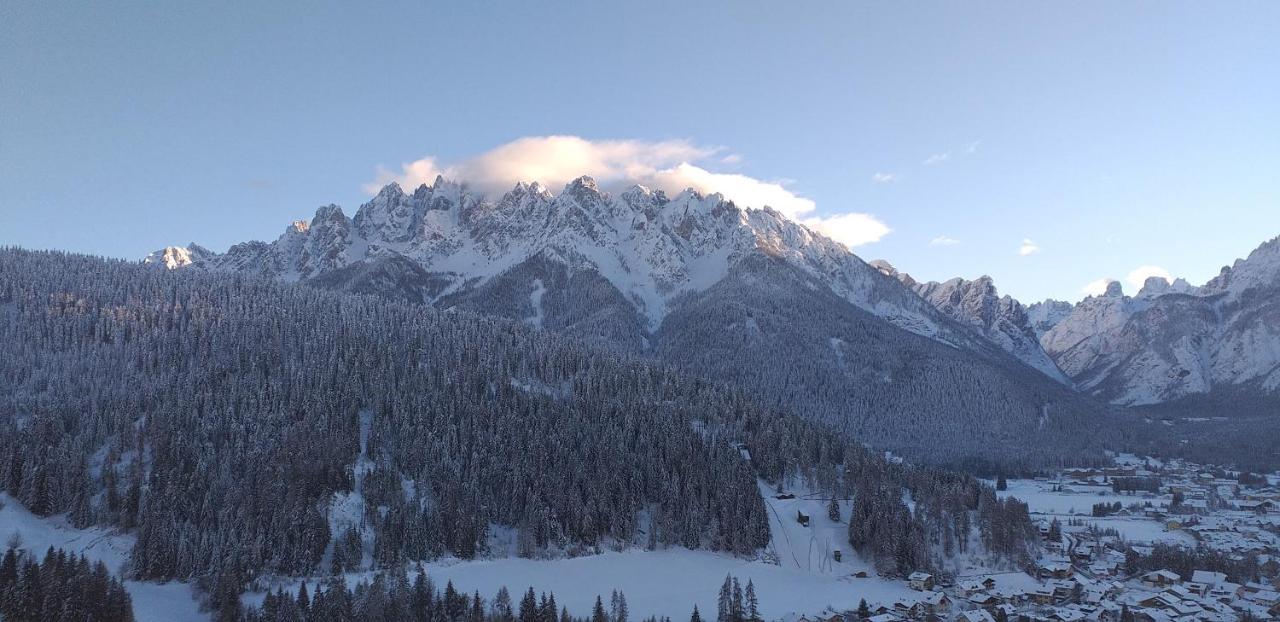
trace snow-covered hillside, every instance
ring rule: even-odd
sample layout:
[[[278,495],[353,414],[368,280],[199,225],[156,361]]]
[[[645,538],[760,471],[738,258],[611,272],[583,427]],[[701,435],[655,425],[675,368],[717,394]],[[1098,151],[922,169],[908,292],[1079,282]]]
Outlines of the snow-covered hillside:
[[[120,576],[134,543],[134,537],[101,527],[79,529],[70,525],[65,516],[60,515],[43,518],[33,515],[15,499],[0,491],[0,536],[6,544],[11,538],[21,543],[20,547],[40,557],[51,547],[85,555],[90,561],[101,561],[115,574]],[[199,611],[190,586],[181,582],[158,583],[134,581],[124,581],[125,586],[132,598],[136,621],[141,622],[191,622],[208,620],[210,616]]]

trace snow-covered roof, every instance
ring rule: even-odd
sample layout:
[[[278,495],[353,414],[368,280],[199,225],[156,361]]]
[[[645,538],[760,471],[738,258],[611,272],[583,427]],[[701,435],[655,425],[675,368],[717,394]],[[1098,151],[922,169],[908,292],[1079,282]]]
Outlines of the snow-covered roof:
[[[994,622],[994,618],[986,610],[980,609],[965,611],[960,614],[960,618],[965,622]]]
[[[1216,585],[1226,581],[1226,577],[1225,573],[1200,570],[1194,570],[1192,578],[1192,582],[1201,583],[1207,585]]]

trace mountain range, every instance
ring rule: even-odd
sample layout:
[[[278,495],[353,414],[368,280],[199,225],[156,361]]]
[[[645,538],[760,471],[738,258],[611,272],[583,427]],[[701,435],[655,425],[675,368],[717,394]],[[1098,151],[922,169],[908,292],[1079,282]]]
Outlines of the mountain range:
[[[1280,238],[1274,238],[1258,247],[1249,256],[1221,269],[1219,275],[1197,288],[1180,279],[1170,282],[1158,277],[1149,278],[1136,296],[1125,296],[1119,283],[1113,281],[1103,295],[1090,297],[1073,306],[1066,315],[1045,314],[1040,341],[1044,349],[1081,390],[1117,404],[1146,405],[1175,402],[1183,399],[1225,396],[1256,398],[1275,396],[1280,388]]]
[[[1149,406],[1181,402],[1253,408],[1259,405],[1273,412],[1280,381],[1280,237],[1259,245],[1249,256],[1221,269],[1219,275],[1198,288],[1181,279],[1148,278],[1136,296],[1126,296],[1119,282],[1111,281],[1104,293],[1074,304],[1050,299],[1027,306],[1008,296],[999,297],[990,277],[920,283],[883,261],[871,262],[884,273],[895,277],[939,309],[1045,374],[1092,396],[1123,406]]]
[[[310,221],[295,221],[273,242],[245,242],[219,254],[194,244],[155,251],[143,261],[158,268],[247,273],[319,287],[519,320],[606,349],[652,357],[711,378],[739,383],[785,406],[896,451],[941,461],[1077,459],[1104,438],[1120,438],[1115,405],[1152,404],[1230,387],[1269,397],[1280,383],[1275,239],[1201,288],[1152,282],[1135,298],[1122,297],[1117,289],[1074,305],[1051,301],[1028,306],[998,293],[991,278],[920,283],[885,262],[865,262],[843,246],[772,209],[743,208],[719,195],[688,190],[672,196],[637,185],[611,195],[583,176],[554,194],[538,183],[522,183],[495,199],[442,177],[409,193],[389,184],[349,218],[337,205],[321,206]]]

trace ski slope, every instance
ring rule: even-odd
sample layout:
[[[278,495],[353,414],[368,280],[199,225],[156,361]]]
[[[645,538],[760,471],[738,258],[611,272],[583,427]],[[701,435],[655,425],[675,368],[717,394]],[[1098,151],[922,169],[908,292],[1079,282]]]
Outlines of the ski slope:
[[[874,577],[874,569],[859,558],[848,543],[847,522],[836,522],[829,519],[827,507],[829,500],[806,492],[795,493],[795,499],[777,499],[777,492],[761,481],[760,490],[769,510],[771,541],[766,550],[782,567],[815,574],[838,576],[851,575],[861,570]],[[842,521],[847,521],[851,510],[851,501],[839,500]],[[810,517],[809,526],[803,526],[797,520],[799,511]],[[842,562],[834,561],[834,551],[840,551]]]

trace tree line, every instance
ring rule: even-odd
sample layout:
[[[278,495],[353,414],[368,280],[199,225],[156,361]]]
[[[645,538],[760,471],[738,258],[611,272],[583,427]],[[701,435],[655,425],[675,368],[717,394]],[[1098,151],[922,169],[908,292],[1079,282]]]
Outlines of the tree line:
[[[627,622],[631,619],[625,593],[613,590],[607,603],[598,594],[590,612],[576,615],[557,603],[554,593],[538,593],[530,586],[516,603],[505,585],[487,600],[478,591],[470,594],[460,591],[449,580],[441,589],[419,565],[411,581],[404,567],[375,574],[371,580],[360,580],[353,587],[337,576],[311,587],[304,581],[296,591],[277,590],[266,594],[259,605],[226,611],[219,616],[219,622],[583,622]],[[752,583],[748,581],[745,590],[736,577],[726,577],[720,593],[717,622],[760,622],[759,603]],[[690,615],[690,622],[705,622],[695,604]],[[669,618],[647,617],[639,622],[670,622]]]
[[[0,560],[0,619],[15,622],[131,622],[134,618],[131,598],[119,579],[113,577],[101,561],[91,563],[85,556],[50,547],[42,560],[11,545]]]

